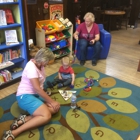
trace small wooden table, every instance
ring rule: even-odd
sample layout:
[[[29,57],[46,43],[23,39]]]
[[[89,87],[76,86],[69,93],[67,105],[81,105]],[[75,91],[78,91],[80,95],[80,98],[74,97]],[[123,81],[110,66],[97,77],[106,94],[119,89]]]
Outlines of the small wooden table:
[[[106,10],[105,9],[104,14],[109,15],[124,15],[125,13],[125,11],[113,10]]]
[[[108,29],[110,32],[111,28],[111,21],[112,17],[115,17],[114,19],[114,23],[116,27],[116,18],[115,16],[121,16],[125,14],[125,11],[115,10],[106,10],[102,13],[109,16],[109,20]]]

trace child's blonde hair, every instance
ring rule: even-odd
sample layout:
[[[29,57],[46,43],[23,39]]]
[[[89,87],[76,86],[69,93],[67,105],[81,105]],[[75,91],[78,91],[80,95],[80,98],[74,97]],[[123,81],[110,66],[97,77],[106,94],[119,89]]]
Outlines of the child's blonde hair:
[[[70,65],[70,58],[68,57],[64,57],[61,59],[62,65]]]

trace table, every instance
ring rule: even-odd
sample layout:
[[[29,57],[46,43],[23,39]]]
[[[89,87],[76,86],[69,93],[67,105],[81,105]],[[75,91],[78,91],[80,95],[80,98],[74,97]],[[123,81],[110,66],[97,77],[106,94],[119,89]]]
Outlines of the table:
[[[106,10],[102,13],[109,16],[108,30],[110,31],[111,30],[111,26],[112,18],[113,17],[115,17],[115,18],[113,18],[114,20],[114,24],[116,27],[116,22],[116,16],[121,16],[125,14],[125,11],[115,10]]]

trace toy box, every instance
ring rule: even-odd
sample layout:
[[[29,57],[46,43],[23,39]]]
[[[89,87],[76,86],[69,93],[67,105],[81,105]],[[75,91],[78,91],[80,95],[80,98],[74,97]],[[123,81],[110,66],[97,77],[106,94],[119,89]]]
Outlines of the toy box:
[[[57,43],[61,46],[59,47],[62,48],[66,46],[67,45],[66,40],[62,40]]]
[[[69,54],[70,52],[70,51],[66,46],[66,48],[59,50],[58,50],[54,52],[55,58],[55,59],[60,58]]]
[[[55,26],[57,31],[59,32],[65,29],[65,26],[57,19],[51,21],[53,22]]]
[[[51,34],[56,32],[57,30],[55,24],[50,20],[43,20],[41,21],[37,21],[36,24],[36,28],[38,28],[44,30],[45,30],[45,34]]]
[[[69,32],[66,30],[62,31],[63,35],[64,33],[65,38],[69,38],[71,36]]]
[[[61,32],[57,32],[56,35],[57,33],[58,40],[64,39],[66,36]]]
[[[45,42],[48,43],[53,42],[58,40],[57,34],[53,33],[55,34],[47,35],[45,37]]]

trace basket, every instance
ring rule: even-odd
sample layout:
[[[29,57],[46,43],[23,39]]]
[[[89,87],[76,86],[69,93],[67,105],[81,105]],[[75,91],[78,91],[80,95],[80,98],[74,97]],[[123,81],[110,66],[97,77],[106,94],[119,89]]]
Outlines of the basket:
[[[65,49],[58,50],[54,52],[55,58],[55,59],[60,58],[64,56],[67,56],[70,52],[71,51],[67,48],[63,48]]]
[[[65,26],[57,19],[51,21],[53,22],[55,26],[57,31],[59,32],[65,29]]]
[[[58,40],[58,37],[56,33],[53,34],[49,35],[46,35],[45,37],[45,41],[46,43],[50,43]]]
[[[66,36],[61,32],[57,32],[56,35],[57,33],[58,40],[64,39]]]
[[[40,21],[37,21],[36,24],[36,28],[38,28],[44,30],[45,30],[45,34],[51,34],[56,32],[57,30],[57,29],[54,23],[50,20],[44,20]]]
[[[67,38],[71,37],[70,33],[66,30],[62,31],[62,32],[65,36],[65,38]]]
[[[62,40],[58,42],[58,43],[60,47],[61,48],[65,47],[67,45],[66,40]]]
[[[60,44],[59,46],[58,42],[54,42],[52,45],[51,44],[49,48],[53,51],[60,49]]]

